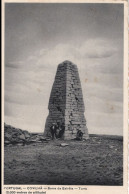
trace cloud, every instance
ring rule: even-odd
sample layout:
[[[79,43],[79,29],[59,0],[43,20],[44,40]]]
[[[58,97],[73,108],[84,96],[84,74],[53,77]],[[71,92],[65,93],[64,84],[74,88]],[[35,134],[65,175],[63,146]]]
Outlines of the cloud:
[[[113,100],[108,100],[104,98],[103,99],[96,96],[90,96],[90,97],[88,96],[85,103],[86,105],[86,112],[90,113],[89,114],[93,112],[93,109],[95,113],[102,113],[106,114],[104,113],[111,115],[120,114],[122,118],[123,108],[123,106],[121,102]]]
[[[121,114],[109,114],[105,113],[89,112],[91,113],[87,114],[87,125],[89,129],[90,134],[91,133],[104,134],[117,135],[115,134],[119,135],[123,135],[123,119]],[[121,119],[121,125],[119,122]]]
[[[5,105],[5,122],[10,124],[16,127],[27,130],[34,132],[43,132],[46,118],[48,114],[48,112],[47,107],[46,107],[39,105],[34,105],[36,104],[29,106],[31,105],[25,105],[15,104],[8,102],[6,102]]]
[[[12,61],[10,62],[5,64],[5,67],[12,68],[19,68],[21,65],[22,67],[23,61]]]
[[[90,84],[85,85],[87,86],[82,85],[83,89],[83,93],[85,97],[86,95],[86,98],[90,98],[90,97],[94,96],[107,101],[114,101],[118,102],[123,103],[123,89],[121,88],[117,88],[107,87],[100,84],[102,83],[98,84],[93,84],[94,83]]]
[[[36,70],[37,70],[37,68],[45,68],[50,70],[50,67],[53,67],[61,62],[62,62],[65,60],[70,60],[76,63],[77,61],[77,63],[84,60],[85,58],[85,60],[89,58],[91,59],[98,58],[105,58],[113,56],[118,50],[115,44],[112,43],[112,41],[104,39],[90,39],[88,40],[75,46],[67,43],[63,44],[61,43],[56,45],[56,46],[46,49],[44,49],[44,48],[33,53],[33,55],[29,55],[27,59],[24,61],[16,61],[6,64],[7,67],[18,68],[29,70],[33,68]]]
[[[80,53],[87,58],[106,58],[111,56],[115,54],[116,51],[117,53],[117,49],[115,44],[114,46],[113,44],[110,40],[102,39],[90,39],[88,40],[81,45],[80,49]]]
[[[115,44],[114,46],[113,44],[110,40],[96,39],[91,39],[93,40],[88,40],[79,45],[70,45],[66,43],[67,44],[59,44],[54,47],[55,48],[47,49],[42,49],[39,54],[37,63],[40,67],[45,66],[42,64],[50,65],[53,63],[54,66],[55,62],[57,64],[65,60],[69,60],[77,62],[83,61],[83,66],[84,64],[84,60],[86,60],[88,58],[105,58],[110,57],[115,54],[118,50]],[[53,59],[53,62],[52,61]]]

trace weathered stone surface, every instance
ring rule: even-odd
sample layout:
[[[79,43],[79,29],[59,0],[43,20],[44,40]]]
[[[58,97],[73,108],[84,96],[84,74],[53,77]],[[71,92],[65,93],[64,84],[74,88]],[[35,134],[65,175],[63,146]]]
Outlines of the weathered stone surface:
[[[77,66],[69,61],[64,61],[64,62],[58,65],[57,71],[51,92],[48,106],[49,112],[49,114],[46,120],[45,130],[43,135],[47,137],[51,136],[50,127],[53,123],[57,123],[59,122],[60,124],[64,123],[65,125],[65,129],[64,133],[62,137],[64,139],[71,139],[76,138],[77,130],[79,129],[84,133],[83,137],[87,139],[89,137],[88,134],[88,130],[86,126],[86,121],[84,116],[85,108],[83,100],[83,96],[81,86],[81,84],[78,71]]]
[[[23,131],[25,138],[30,138],[31,135],[30,135],[28,131]]]
[[[18,137],[20,138],[18,139],[25,140],[25,138],[24,134],[22,134]]]

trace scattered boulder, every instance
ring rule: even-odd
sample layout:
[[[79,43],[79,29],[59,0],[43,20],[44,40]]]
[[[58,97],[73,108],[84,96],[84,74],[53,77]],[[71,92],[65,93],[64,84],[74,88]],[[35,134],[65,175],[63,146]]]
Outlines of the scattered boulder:
[[[31,136],[29,132],[27,131],[23,131],[25,138],[30,138]]]
[[[40,137],[40,140],[45,141],[49,140],[48,139],[44,137]]]
[[[25,140],[25,135],[23,134],[22,134],[18,137],[20,138],[18,139]]]

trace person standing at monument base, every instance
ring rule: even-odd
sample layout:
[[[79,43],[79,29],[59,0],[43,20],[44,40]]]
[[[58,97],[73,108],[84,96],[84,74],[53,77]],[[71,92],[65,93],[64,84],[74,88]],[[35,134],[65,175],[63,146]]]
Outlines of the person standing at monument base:
[[[56,137],[56,135],[57,127],[55,123],[53,123],[50,128],[52,139],[53,141]]]

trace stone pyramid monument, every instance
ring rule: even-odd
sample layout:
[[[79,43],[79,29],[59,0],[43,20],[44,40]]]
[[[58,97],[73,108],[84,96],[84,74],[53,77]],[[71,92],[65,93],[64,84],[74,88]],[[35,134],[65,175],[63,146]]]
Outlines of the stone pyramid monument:
[[[79,128],[83,133],[83,138],[87,139],[89,137],[88,135],[88,131],[84,114],[85,110],[83,99],[82,91],[78,70],[77,65],[76,65],[69,61],[64,61],[63,63],[59,64],[57,70],[54,82],[52,88],[50,96],[48,108],[49,110],[49,114],[46,120],[44,135],[44,136],[48,137],[51,136],[50,127],[53,123],[60,123],[60,124],[64,123],[65,125],[65,130],[61,138],[64,139],[72,139],[76,138],[76,135]]]

